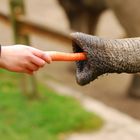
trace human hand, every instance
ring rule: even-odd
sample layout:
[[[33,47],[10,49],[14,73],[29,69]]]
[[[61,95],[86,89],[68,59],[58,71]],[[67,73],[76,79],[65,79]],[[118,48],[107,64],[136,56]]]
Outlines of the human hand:
[[[51,63],[51,57],[45,53],[45,52],[35,48],[24,45],[14,45],[12,46],[2,46],[1,49],[0,63],[0,67],[6,69],[10,71],[17,72],[32,74],[33,74],[33,72],[38,70],[39,68],[43,67],[46,63],[47,62],[48,64]]]

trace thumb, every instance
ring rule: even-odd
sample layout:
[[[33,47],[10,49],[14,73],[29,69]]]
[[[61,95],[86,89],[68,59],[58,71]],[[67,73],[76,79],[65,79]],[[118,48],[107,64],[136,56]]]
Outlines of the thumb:
[[[33,54],[47,62],[49,65],[52,61],[52,60],[51,56],[44,51],[34,48],[32,48],[32,50]]]
[[[41,58],[49,64],[52,62],[52,59],[50,55],[44,52],[43,53],[43,54]]]

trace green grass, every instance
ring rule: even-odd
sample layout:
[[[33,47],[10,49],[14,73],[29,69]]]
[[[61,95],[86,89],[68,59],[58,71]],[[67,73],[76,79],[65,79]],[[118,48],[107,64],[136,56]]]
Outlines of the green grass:
[[[47,140],[58,140],[62,139],[64,135],[75,131],[82,132],[84,131],[97,130],[102,126],[103,122],[101,118],[94,114],[86,111],[83,109],[78,101],[70,97],[62,96],[59,95],[52,90],[45,86],[39,85],[39,92],[43,95],[43,99],[35,100],[29,100],[22,95],[21,94],[19,88],[19,75],[1,70],[0,71],[0,139],[5,140],[40,140],[38,139]]]

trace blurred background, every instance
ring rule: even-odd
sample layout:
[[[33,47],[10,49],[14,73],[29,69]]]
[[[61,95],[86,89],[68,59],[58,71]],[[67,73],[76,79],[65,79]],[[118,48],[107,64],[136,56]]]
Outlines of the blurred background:
[[[81,93],[83,99],[86,95],[90,98],[98,101],[127,115],[138,120],[140,119],[140,113],[138,109],[140,106],[140,79],[139,75],[117,74],[111,74],[102,76],[88,85],[82,87],[78,85],[75,80],[75,64],[68,62],[54,62],[50,65],[47,65],[39,71],[33,76],[22,75],[0,70],[0,99],[0,137],[4,139],[22,140],[23,139],[33,139],[60,140],[67,139],[67,135],[68,135],[74,132],[93,132],[100,131],[105,124],[103,117],[96,112],[92,113],[83,108],[79,100],[62,94],[69,92],[71,96],[75,96],[76,92]],[[57,51],[72,52],[70,33],[78,31],[107,38],[114,38],[135,37],[140,35],[140,19],[139,10],[140,0],[133,0],[135,1],[127,0],[124,1],[120,0],[41,0],[0,0],[0,42],[2,45],[21,44],[30,45],[45,51]]]

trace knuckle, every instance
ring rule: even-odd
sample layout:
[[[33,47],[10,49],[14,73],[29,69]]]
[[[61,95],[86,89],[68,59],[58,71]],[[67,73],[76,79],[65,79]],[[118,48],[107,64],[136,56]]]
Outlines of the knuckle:
[[[32,57],[30,53],[26,55],[26,59],[30,61],[32,60]]]

